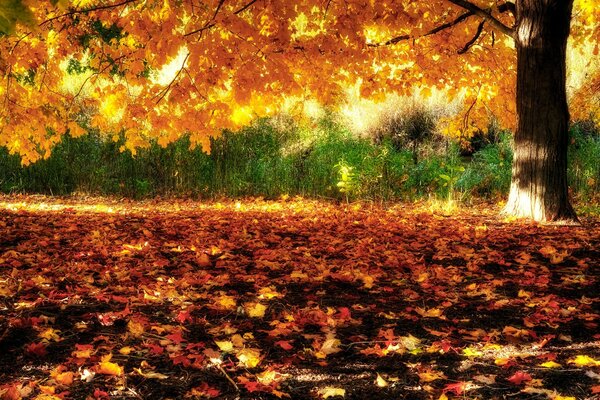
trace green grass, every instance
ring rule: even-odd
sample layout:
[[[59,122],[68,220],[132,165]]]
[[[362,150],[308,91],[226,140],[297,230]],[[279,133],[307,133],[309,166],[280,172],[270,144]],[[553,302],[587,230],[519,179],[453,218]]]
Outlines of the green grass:
[[[512,154],[510,133],[504,132],[469,157],[461,156],[458,145],[433,135],[429,142],[420,144],[418,158],[414,154],[414,145],[400,146],[389,137],[376,141],[355,136],[329,116],[314,126],[289,125],[284,129],[277,129],[269,119],[260,120],[238,132],[225,131],[220,137],[211,140],[211,154],[204,153],[198,148],[190,148],[190,139],[185,137],[163,148],[154,142],[146,149],[140,149],[135,157],[120,150],[123,141],[106,140],[96,132],[77,138],[67,136],[54,148],[51,156],[28,167],[21,167],[19,158],[0,147],[0,191],[7,193],[38,193],[64,195],[77,192],[135,198],[159,196],[186,196],[199,198],[241,197],[249,196],[275,198],[285,195],[334,199],[340,201],[364,200],[387,201],[429,198],[461,200],[476,198],[497,199],[506,195],[510,184]],[[600,197],[600,136],[596,127],[574,124],[571,130],[571,145],[569,149],[569,179],[572,193],[581,203],[596,203]]]

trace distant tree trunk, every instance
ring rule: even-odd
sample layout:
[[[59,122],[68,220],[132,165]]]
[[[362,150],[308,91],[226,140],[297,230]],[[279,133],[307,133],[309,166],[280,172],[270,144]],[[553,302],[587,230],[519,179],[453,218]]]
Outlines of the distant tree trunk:
[[[515,36],[517,55],[517,90],[516,99],[518,123],[514,141],[515,153],[512,170],[512,177],[509,197],[505,209],[506,213],[520,217],[531,218],[538,221],[577,221],[576,215],[569,201],[567,182],[567,155],[569,114],[566,96],[566,48],[569,35],[573,0],[520,0],[516,2],[517,21]]]

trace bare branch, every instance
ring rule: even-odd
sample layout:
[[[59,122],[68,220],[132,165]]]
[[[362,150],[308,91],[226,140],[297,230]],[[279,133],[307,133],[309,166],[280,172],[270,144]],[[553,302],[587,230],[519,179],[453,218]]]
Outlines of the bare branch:
[[[181,74],[184,70],[185,69],[185,65],[190,55],[188,52],[185,58],[182,63],[182,65],[180,69],[175,76],[164,90],[160,92],[158,96],[159,96],[155,104],[159,104],[161,100],[165,97]]]
[[[226,0],[219,0],[219,2],[213,15],[210,21],[214,21],[218,14],[218,13],[223,5],[225,1]]]
[[[212,19],[206,24],[200,28],[189,32],[184,34],[184,37],[190,36],[199,33],[201,33],[214,27],[216,24],[213,22],[219,9],[224,1],[225,0],[221,0],[216,12]],[[253,4],[257,2],[259,0],[251,0],[251,1],[239,9],[234,12],[235,16],[243,12],[253,5]]]
[[[484,27],[486,21],[482,20],[479,24],[476,32],[473,38],[466,43],[464,47],[460,50],[459,49],[458,54],[463,54],[467,52],[477,40],[480,36],[483,31],[483,27]]]
[[[470,2],[466,0],[447,0],[452,3],[463,8],[463,9],[467,10],[489,22],[495,29],[508,36],[514,39],[514,30],[511,28],[505,25],[500,21],[494,17],[487,11]]]
[[[410,35],[408,34],[395,37],[383,43],[369,44],[368,47],[376,47],[383,46],[392,45],[405,40],[416,39],[420,37],[424,37],[432,35],[456,25],[460,23],[470,17],[474,15],[474,13],[470,11],[465,12],[467,13],[462,14],[458,17],[452,21],[441,25],[436,27],[422,35],[418,36]]]

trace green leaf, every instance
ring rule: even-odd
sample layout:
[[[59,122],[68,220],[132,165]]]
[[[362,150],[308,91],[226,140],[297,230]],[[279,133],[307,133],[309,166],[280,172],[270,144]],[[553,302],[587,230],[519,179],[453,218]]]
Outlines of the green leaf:
[[[450,176],[444,174],[440,174],[442,175],[439,175],[439,179],[440,178],[444,180],[449,181],[451,180]]]
[[[8,35],[14,34],[16,24],[22,24],[29,27],[34,27],[36,24],[36,20],[31,10],[24,4],[22,0],[3,0],[0,4],[0,33]]]

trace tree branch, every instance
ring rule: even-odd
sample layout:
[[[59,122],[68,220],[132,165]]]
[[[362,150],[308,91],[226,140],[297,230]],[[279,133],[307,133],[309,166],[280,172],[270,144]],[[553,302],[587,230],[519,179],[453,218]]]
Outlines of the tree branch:
[[[511,28],[505,25],[500,21],[494,17],[487,11],[470,2],[466,0],[447,0],[452,3],[463,8],[463,9],[467,10],[489,22],[495,29],[508,36],[514,39],[514,30]]]
[[[476,32],[473,38],[466,43],[464,47],[460,50],[459,49],[458,54],[462,54],[466,53],[477,40],[480,36],[483,30],[486,20],[482,20],[479,24]]]
[[[158,105],[161,101],[167,94],[170,90],[175,82],[179,77],[182,72],[185,68],[185,65],[190,55],[188,52],[185,58],[182,63],[182,65],[180,69],[175,76],[164,90],[159,93],[158,96],[159,96],[155,104],[157,104]]]
[[[116,4],[99,6],[84,9],[76,10],[72,10],[63,14],[50,18],[40,23],[39,26],[42,26],[51,22],[58,19],[79,14],[83,14],[91,12],[104,10],[108,9],[115,8],[139,1],[140,0],[124,0],[121,2]]]
[[[184,37],[190,36],[195,34],[204,32],[206,30],[213,28],[216,24],[213,22],[219,10],[224,2],[224,0],[220,0],[219,4],[215,13],[213,17],[210,21],[200,28],[186,33],[185,32]],[[243,12],[259,0],[251,0],[251,1],[239,9],[233,12],[237,15]]]
[[[474,12],[468,11],[458,17],[454,20],[436,27],[431,30],[420,36],[408,35],[410,34],[395,37],[383,43],[368,44],[369,47],[375,47],[391,45],[395,44],[401,41],[419,38],[420,37],[424,37],[432,35],[456,25],[460,23],[470,17],[474,15]]]

